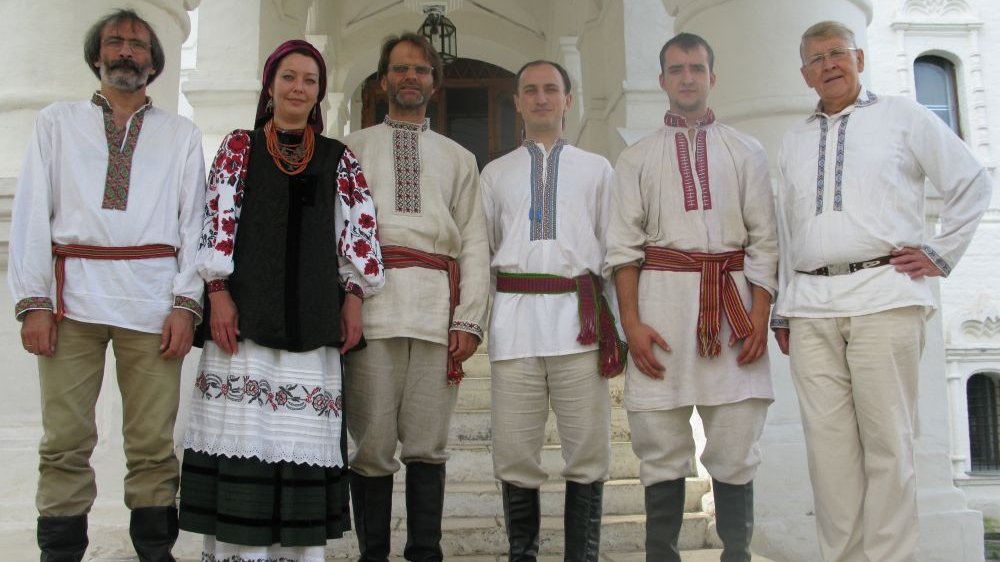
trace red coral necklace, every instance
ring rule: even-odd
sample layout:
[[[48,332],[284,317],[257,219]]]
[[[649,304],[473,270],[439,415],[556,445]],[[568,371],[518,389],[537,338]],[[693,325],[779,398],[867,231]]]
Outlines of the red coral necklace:
[[[288,144],[279,141],[276,128],[273,119],[266,123],[264,129],[266,140],[267,149],[275,163],[283,172],[289,175],[296,175],[304,171],[314,154],[315,142],[314,131],[308,126],[304,129],[302,143]]]

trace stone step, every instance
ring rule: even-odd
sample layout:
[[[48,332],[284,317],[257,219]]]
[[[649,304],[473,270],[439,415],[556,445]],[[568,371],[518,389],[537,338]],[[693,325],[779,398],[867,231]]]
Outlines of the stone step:
[[[447,464],[447,474],[448,482],[479,482],[490,481],[493,477],[492,448],[489,444],[462,444],[448,446],[451,457]],[[632,451],[630,442],[611,442],[612,453],[609,470],[610,479],[636,478],[639,473],[639,461]],[[564,464],[560,447],[556,445],[545,445],[541,453],[541,466],[549,475],[556,476],[560,474]],[[403,470],[396,475],[397,480],[402,480]]]
[[[467,444],[490,443],[492,436],[491,412],[488,408],[481,410],[457,410],[453,413],[449,430],[449,443],[456,444]],[[616,442],[630,441],[631,436],[626,413],[624,409],[612,408],[611,413],[611,441]],[[545,445],[555,445],[559,443],[556,415],[550,410],[547,418],[545,430]]]
[[[449,517],[503,517],[502,500],[499,481],[485,482],[450,482],[446,483],[445,512]],[[644,489],[638,479],[609,480],[604,486],[603,511],[604,515],[629,515],[642,514],[644,507]],[[541,486],[541,513],[551,516],[563,516],[564,510],[565,480],[549,480]],[[709,480],[692,478],[687,480],[685,510],[692,513],[702,510],[702,498],[710,489]],[[394,487],[392,512],[395,517],[405,517],[405,486],[399,484]]]

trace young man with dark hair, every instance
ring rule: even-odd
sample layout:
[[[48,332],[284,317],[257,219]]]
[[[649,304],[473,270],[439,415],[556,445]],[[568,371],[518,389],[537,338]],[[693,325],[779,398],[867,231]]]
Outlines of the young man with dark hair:
[[[566,562],[596,562],[599,554],[603,485],[608,476],[610,456],[610,402],[607,378],[621,372],[626,353],[618,345],[617,331],[600,279],[613,171],[606,158],[574,147],[563,138],[563,119],[572,102],[567,72],[555,62],[534,60],[520,69],[514,101],[524,123],[525,143],[519,148],[489,163],[482,172],[482,187],[495,283],[489,342],[491,370],[493,456],[495,477],[501,482],[505,521],[509,540],[509,559],[513,562],[534,562],[539,551],[540,487],[547,477],[540,463],[549,408],[555,412],[565,466],[561,475],[566,481],[564,522]]]
[[[777,238],[766,154],[757,140],[716,121],[707,101],[715,80],[711,50],[702,37],[681,33],[662,48],[660,84],[670,103],[661,129],[622,152],[617,165],[605,271],[615,277],[623,327],[633,360],[627,374],[624,399],[631,429],[633,449],[641,461],[640,478],[645,488],[647,561],[652,562],[680,562],[677,543],[684,515],[685,477],[690,476],[696,447],[689,422],[695,406],[705,428],[706,444],[701,460],[712,477],[719,536],[723,543],[722,562],[749,562],[753,522],[753,479],[760,461],[758,443],[773,394],[766,351],[768,315],[777,280]]]

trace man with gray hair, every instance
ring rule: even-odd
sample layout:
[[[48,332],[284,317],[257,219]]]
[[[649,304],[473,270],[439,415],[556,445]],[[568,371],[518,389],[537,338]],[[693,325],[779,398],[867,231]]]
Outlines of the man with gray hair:
[[[786,133],[780,149],[777,206],[780,252],[779,289],[771,324],[782,352],[789,354],[804,426],[821,555],[826,562],[916,562],[918,537],[913,441],[916,423],[919,364],[925,336],[925,320],[937,305],[929,277],[948,276],[964,252],[989,201],[991,189],[988,173],[943,121],[911,98],[876,95],[859,83],[866,56],[856,45],[853,32],[841,23],[827,21],[814,25],[804,32],[800,47],[802,77],[821,98],[814,113]],[[924,180],[931,180],[943,198],[938,234],[926,236]]]
[[[170,551],[177,536],[178,463],[173,450],[173,428],[178,405],[181,362],[191,347],[194,323],[200,319],[203,284],[195,268],[204,202],[204,166],[200,132],[189,120],[153,107],[145,89],[164,69],[164,52],[152,27],[132,10],[117,10],[96,22],[85,37],[84,60],[102,83],[89,101],[55,103],[39,113],[15,194],[10,241],[9,278],[24,349],[38,357],[43,435],[40,446],[37,538],[43,562],[81,561],[88,545],[87,517],[97,493],[90,457],[98,439],[94,408],[101,388],[107,344],[113,345],[123,405],[123,434],[127,469],[124,502],[131,511],[130,536],[142,562],[173,562]]]

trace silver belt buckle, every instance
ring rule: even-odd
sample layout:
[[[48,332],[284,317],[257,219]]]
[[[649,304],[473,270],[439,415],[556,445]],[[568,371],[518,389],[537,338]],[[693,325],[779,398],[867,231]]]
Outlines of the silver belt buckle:
[[[836,276],[843,275],[851,273],[849,264],[843,263],[841,264],[835,264],[827,266],[827,271],[829,276]]]
[[[857,269],[866,269],[879,266],[881,262],[878,260],[871,260],[860,263]]]

